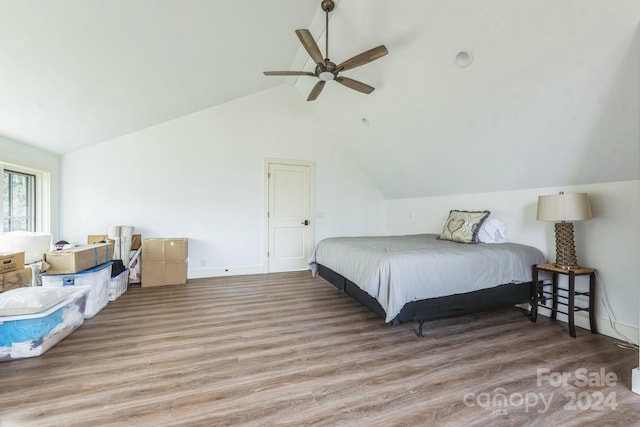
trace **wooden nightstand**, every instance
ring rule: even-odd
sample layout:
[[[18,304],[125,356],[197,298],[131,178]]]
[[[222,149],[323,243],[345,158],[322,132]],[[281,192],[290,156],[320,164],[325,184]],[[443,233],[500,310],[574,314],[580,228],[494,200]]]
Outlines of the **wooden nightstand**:
[[[532,266],[532,278],[531,319],[534,323],[537,320],[538,300],[546,295],[551,296],[552,299],[551,318],[555,320],[558,312],[568,315],[569,331],[571,337],[576,337],[575,329],[574,314],[577,311],[587,311],[589,314],[590,329],[592,333],[597,333],[595,317],[596,287],[595,269],[581,267],[573,269],[564,269],[551,264],[538,264]],[[589,292],[575,292],[575,276],[589,275]],[[539,271],[546,271],[551,273],[552,277],[552,292],[544,290],[545,285],[538,281],[538,275]],[[587,296],[589,300],[588,308],[575,307],[575,295]],[[568,289],[558,288],[558,278],[560,274],[568,276]],[[558,309],[558,303],[567,307],[567,313]],[[559,291],[565,291],[569,296],[559,295]],[[562,301],[558,301],[559,297]]]

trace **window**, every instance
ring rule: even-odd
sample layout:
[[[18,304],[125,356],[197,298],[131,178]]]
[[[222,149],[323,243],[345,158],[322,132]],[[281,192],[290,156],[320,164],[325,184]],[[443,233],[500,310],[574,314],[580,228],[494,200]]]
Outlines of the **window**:
[[[2,225],[0,232],[23,231],[50,233],[50,172],[35,169],[19,165],[0,162],[0,184],[3,194],[3,200],[0,206],[0,218]]]
[[[4,169],[3,180],[3,232],[18,231],[35,231],[36,194],[35,187],[36,176],[35,175]]]

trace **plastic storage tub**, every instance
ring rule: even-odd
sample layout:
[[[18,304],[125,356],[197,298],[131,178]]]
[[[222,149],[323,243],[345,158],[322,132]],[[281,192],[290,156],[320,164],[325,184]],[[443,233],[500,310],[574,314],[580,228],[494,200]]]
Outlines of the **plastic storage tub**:
[[[114,277],[110,277],[109,282],[109,301],[114,301],[122,295],[128,288],[129,271],[130,270],[126,269]]]
[[[74,287],[87,288],[88,292],[86,301],[85,318],[90,318],[94,316],[108,304],[109,300],[109,283],[111,272],[112,260],[87,270],[71,274],[41,274],[42,287]]]
[[[39,356],[66,337],[83,324],[86,299],[86,289],[59,289],[36,287],[29,287],[10,290],[0,294],[0,361],[4,361]]]

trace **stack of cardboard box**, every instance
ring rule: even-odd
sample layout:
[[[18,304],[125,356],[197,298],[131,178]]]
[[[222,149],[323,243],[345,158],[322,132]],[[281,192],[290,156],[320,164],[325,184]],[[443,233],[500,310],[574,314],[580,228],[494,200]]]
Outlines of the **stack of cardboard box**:
[[[66,287],[70,286],[87,289],[86,305],[84,314],[86,318],[92,317],[105,307],[109,300],[109,283],[113,262],[114,246],[112,242],[73,247],[69,249],[49,252],[44,254],[44,258],[41,277],[43,287]]]
[[[185,284],[187,281],[187,270],[188,238],[156,238],[154,239],[144,239],[142,243],[141,268],[141,287],[166,285]]]

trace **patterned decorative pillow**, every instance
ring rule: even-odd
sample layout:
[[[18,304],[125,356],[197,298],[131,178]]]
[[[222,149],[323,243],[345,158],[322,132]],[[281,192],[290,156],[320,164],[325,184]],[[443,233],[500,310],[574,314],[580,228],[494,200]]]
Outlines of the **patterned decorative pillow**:
[[[449,240],[462,243],[477,243],[477,235],[483,222],[490,215],[490,211],[469,211],[451,210],[439,239],[444,240]]]

